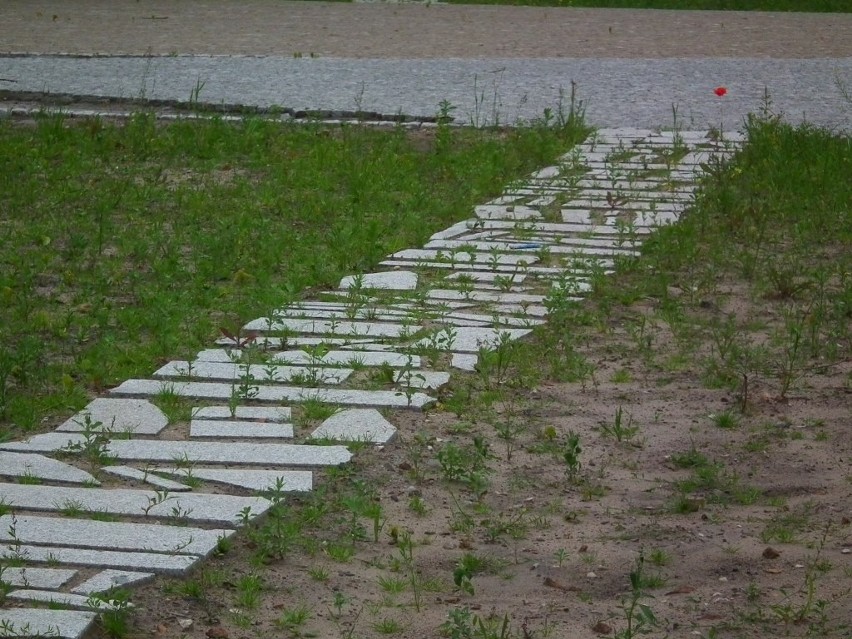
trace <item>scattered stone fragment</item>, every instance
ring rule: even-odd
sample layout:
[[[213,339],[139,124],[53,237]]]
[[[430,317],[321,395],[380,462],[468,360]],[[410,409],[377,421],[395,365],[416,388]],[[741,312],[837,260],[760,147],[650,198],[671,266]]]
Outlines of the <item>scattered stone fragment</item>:
[[[47,637],[63,639],[78,639],[83,636],[96,617],[96,613],[90,612],[66,610],[54,610],[39,608],[13,608],[0,610],[0,636],[17,637]]]
[[[451,363],[451,367],[467,371],[475,371],[478,360],[478,355],[463,353],[453,353]]]
[[[349,409],[337,413],[324,421],[312,434],[312,438],[329,439],[339,441],[359,441],[382,444],[391,440],[396,435],[396,428],[391,424],[375,409]]]
[[[189,486],[165,479],[139,469],[123,465],[118,466],[107,466],[102,468],[102,470],[114,475],[147,483],[171,491],[181,492],[192,490]]]
[[[396,382],[410,388],[433,389],[437,389],[443,386],[449,382],[450,377],[449,373],[437,371],[403,370],[396,374]]]
[[[6,452],[0,452],[0,476],[24,478],[82,484],[99,485],[100,483],[90,474],[69,464],[37,454]]]
[[[412,290],[416,289],[418,280],[417,274],[411,271],[389,271],[391,272],[370,273],[359,276],[348,276],[343,278],[339,284],[339,288],[344,289],[349,289],[359,285],[364,289]]]
[[[108,569],[100,572],[72,589],[71,592],[83,595],[89,595],[108,591],[114,588],[128,586],[132,584],[139,584],[149,580],[156,575],[150,572],[142,572]]]
[[[100,398],[94,400],[85,408],[60,426],[57,430],[67,432],[78,432],[83,431],[87,423],[91,425],[99,425],[98,430],[107,430],[117,433],[127,433],[157,435],[168,423],[168,419],[162,411],[147,400]]]

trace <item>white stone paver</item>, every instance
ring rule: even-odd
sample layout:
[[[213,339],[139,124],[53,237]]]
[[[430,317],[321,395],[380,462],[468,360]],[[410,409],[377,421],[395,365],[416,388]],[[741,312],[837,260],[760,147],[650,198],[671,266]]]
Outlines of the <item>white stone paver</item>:
[[[389,422],[376,409],[349,409],[337,413],[324,421],[312,434],[313,438],[341,441],[357,441],[383,444],[388,442],[396,435],[397,429]]]
[[[205,481],[241,487],[256,492],[262,492],[275,489],[280,483],[283,492],[307,492],[311,490],[313,483],[311,471],[283,471],[279,470],[225,469],[195,467],[191,468],[159,467],[157,471],[181,477],[191,477]]]
[[[339,285],[340,289],[349,289],[358,286],[363,289],[413,290],[417,287],[418,277],[416,273],[409,271],[389,271],[391,272],[374,273],[370,273],[360,276],[347,276],[342,279]]]
[[[13,547],[0,545],[0,559],[11,560],[21,560],[37,563],[79,565],[95,567],[123,568],[133,570],[137,569],[168,574],[182,574],[202,558],[198,556],[141,552],[124,552],[73,548],[54,546],[17,545]]]
[[[154,517],[177,520],[185,519],[191,521],[229,524],[233,525],[241,522],[240,512],[249,507],[253,515],[258,515],[266,511],[270,505],[267,500],[260,498],[213,494],[184,493],[161,499],[163,492],[126,489],[72,488],[32,485],[0,484],[0,492],[8,506],[32,510],[53,512],[74,511],[101,513],[139,517]]]
[[[120,465],[115,466],[106,466],[102,468],[103,471],[114,475],[147,483],[157,487],[172,491],[182,492],[192,490],[189,486],[165,479],[158,476],[130,466]]]
[[[251,421],[223,420],[192,420],[190,424],[190,437],[197,438],[272,438],[283,439],[292,438],[294,433],[292,424],[270,423]]]
[[[55,590],[60,588],[69,581],[77,574],[77,570],[69,569],[41,568],[29,567],[16,567],[8,566],[3,569],[0,579],[12,586],[40,589],[50,589]]]
[[[10,544],[16,541],[29,544],[46,545],[60,545],[65,543],[84,548],[155,552],[206,556],[215,548],[220,538],[228,538],[234,531],[230,529],[204,529],[192,527],[103,521],[36,516],[18,516],[13,519],[11,515],[0,516],[0,543]],[[14,525],[14,536],[10,533]]]
[[[56,431],[0,446],[0,476],[25,482],[0,484],[0,497],[16,514],[0,517],[0,557],[24,562],[3,574],[17,589],[7,598],[83,606],[88,594],[142,581],[157,573],[182,574],[211,552],[220,537],[269,508],[268,491],[303,492],[313,489],[313,467],[348,463],[353,454],[344,446],[317,445],[312,438],[388,443],[397,430],[379,410],[425,409],[436,399],[419,389],[435,389],[449,382],[449,372],[433,365],[450,357],[449,370],[475,371],[480,351],[523,338],[547,319],[549,295],[578,299],[588,291],[591,273],[611,273],[617,260],[635,257],[642,241],[659,227],[675,223],[693,200],[694,183],[702,168],[731,152],[708,142],[705,132],[679,132],[690,152],[669,171],[659,153],[674,143],[674,133],[632,129],[603,130],[527,180],[507,188],[501,195],[466,212],[468,218],[432,235],[426,245],[398,251],[380,262],[381,272],[346,275],[337,290],[325,291],[245,324],[238,338],[221,338],[191,361],[169,362],[147,379],[129,379],[66,421]],[[0,620],[77,639],[95,616],[89,612],[18,608],[0,610]],[[97,483],[73,453],[102,446],[100,452],[135,465],[104,467],[105,472],[157,484],[156,489],[78,488],[49,484]],[[305,445],[273,441],[292,437],[291,405],[318,401],[341,409],[312,432]],[[189,423],[173,423],[152,403],[164,391],[199,400]],[[361,380],[377,378],[362,367],[390,367],[393,389],[366,390]],[[102,571],[74,586],[79,567],[100,567]],[[109,514],[120,521],[97,521],[86,516],[92,513]],[[237,495],[200,492],[209,484]],[[97,429],[128,435],[109,434],[102,440],[92,436]],[[175,477],[174,481],[158,477],[152,471]],[[218,436],[232,441],[208,441]]]
[[[288,422],[291,418],[291,412],[290,408],[279,407],[236,406],[233,411],[227,406],[208,406],[194,408],[191,415],[195,418],[213,420],[226,420],[237,419],[250,421],[273,422]]]
[[[63,639],[80,639],[97,617],[94,612],[65,610],[53,610],[41,608],[13,608],[0,610],[0,637],[45,637]]]
[[[94,476],[72,465],[37,454],[6,452],[0,452],[0,476],[54,481],[81,484],[99,485],[100,484]]]
[[[57,430],[62,431],[83,431],[87,424],[91,428],[99,424],[98,430],[109,430],[116,433],[125,432],[140,434],[156,435],[168,424],[168,420],[161,410],[146,400],[128,399],[97,398],[79,413],[62,424]]]
[[[139,584],[149,580],[155,576],[155,573],[111,569],[107,569],[99,572],[94,576],[71,589],[72,593],[87,595],[106,592],[114,588],[120,588],[128,586],[132,584]]]
[[[358,406],[405,407],[421,409],[435,402],[434,398],[421,393],[415,394],[408,403],[393,391],[370,391],[261,385],[251,389],[250,399],[257,401],[272,402],[292,402],[319,401],[325,403]],[[177,395],[201,399],[226,400],[232,397],[234,390],[230,384],[206,382],[170,382],[167,387]],[[163,382],[155,380],[129,380],[112,390],[113,394],[151,396],[163,391]]]
[[[30,589],[18,589],[10,592],[7,596],[11,599],[22,601],[40,602],[59,605],[63,607],[87,610],[110,610],[116,608],[107,601],[76,594]]]

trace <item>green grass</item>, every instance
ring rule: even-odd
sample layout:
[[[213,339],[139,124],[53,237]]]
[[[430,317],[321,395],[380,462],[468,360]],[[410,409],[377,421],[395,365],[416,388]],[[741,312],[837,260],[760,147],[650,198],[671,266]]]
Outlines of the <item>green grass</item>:
[[[686,10],[772,11],[807,12],[852,12],[852,6],[845,0],[446,0],[453,4],[486,4],[602,8],[672,9]]]
[[[422,244],[430,234],[468,216],[471,206],[499,193],[505,184],[552,160],[584,135],[569,127],[533,126],[505,131],[462,130],[443,127],[434,132],[277,124],[254,118],[237,125],[218,120],[161,125],[148,115],[137,115],[123,126],[96,120],[72,122],[60,116],[41,116],[33,127],[0,121],[0,431],[11,437],[38,428],[44,418],[80,409],[92,395],[133,376],[149,375],[163,361],[185,357],[217,337],[222,327],[232,330],[312,288],[335,286],[341,275],[371,269],[388,253]]]

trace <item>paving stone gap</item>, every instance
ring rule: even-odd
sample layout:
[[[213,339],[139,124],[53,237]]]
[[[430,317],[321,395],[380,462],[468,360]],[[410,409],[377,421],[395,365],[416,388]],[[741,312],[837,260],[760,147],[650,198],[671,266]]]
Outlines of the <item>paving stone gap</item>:
[[[273,494],[312,491],[316,471],[350,462],[353,455],[345,443],[389,444],[397,435],[393,411],[426,409],[437,401],[428,392],[451,382],[451,371],[476,371],[480,352],[524,338],[546,320],[550,295],[579,299],[589,290],[591,273],[611,273],[617,258],[636,255],[643,240],[657,228],[675,223],[693,200],[696,180],[705,168],[729,157],[743,138],[733,133],[722,144],[697,131],[661,132],[643,129],[603,129],[521,183],[508,186],[500,196],[459,213],[467,218],[433,234],[424,246],[400,250],[382,260],[378,271],[342,277],[337,288],[279,309],[243,325],[241,339],[218,338],[191,361],[170,361],[145,379],[128,379],[49,432],[0,446],[0,495],[12,513],[0,516],[0,558],[21,563],[2,573],[13,589],[0,613],[0,627],[28,633],[79,639],[95,619],[95,611],[12,607],[26,601],[88,609],[90,594],[143,583],[158,574],[182,575],[199,563],[240,526],[269,509]],[[337,410],[310,433],[294,432],[292,409],[305,402],[327,403]],[[165,391],[196,400],[189,423],[174,423],[151,401]],[[113,461],[97,477],[74,464],[95,435]],[[362,367],[389,367],[391,389],[359,389]],[[669,167],[660,155],[676,143],[685,146],[686,156]],[[450,371],[431,368],[425,352],[447,353]],[[203,492],[208,483],[223,486],[234,495]],[[95,521],[94,512],[134,521]],[[251,352],[240,341],[251,336]],[[298,434],[306,443],[289,443]],[[30,478],[42,483],[13,483]]]

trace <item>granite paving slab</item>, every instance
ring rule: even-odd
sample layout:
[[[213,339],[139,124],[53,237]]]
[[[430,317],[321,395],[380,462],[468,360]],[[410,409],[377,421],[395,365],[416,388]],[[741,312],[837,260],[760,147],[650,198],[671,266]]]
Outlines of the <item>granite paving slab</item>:
[[[37,516],[17,516],[5,515],[0,518],[0,543],[12,544],[16,540],[26,544],[39,545],[59,545],[84,548],[152,552],[206,556],[215,549],[220,539],[230,537],[235,531],[231,529],[204,529],[192,527],[135,523],[109,522],[86,519],[78,519]]]
[[[480,349],[493,350],[502,339],[516,340],[530,333],[531,329],[508,328],[504,329],[460,327],[452,330],[446,329],[439,331],[436,338],[425,338],[419,341],[417,345],[428,346],[436,341],[447,345],[447,350],[458,352],[478,353]]]
[[[77,574],[77,570],[67,569],[23,567],[6,566],[0,576],[4,582],[12,586],[40,589],[57,590],[71,580]]]
[[[344,368],[304,367],[280,365],[276,363],[248,365],[202,361],[172,361],[154,372],[153,377],[225,380],[247,380],[260,383],[273,382],[291,382],[309,378],[313,381],[324,384],[339,384],[351,375],[353,370]]]
[[[337,413],[324,421],[311,435],[314,438],[329,439],[339,441],[367,442],[381,444],[392,441],[398,430],[375,409],[348,409]]]
[[[344,289],[349,289],[357,286],[364,289],[412,290],[416,289],[418,280],[417,274],[410,271],[390,271],[392,272],[369,273],[358,276],[347,276],[342,279],[339,284],[339,288]]]
[[[236,418],[243,420],[254,420],[264,422],[286,422],[291,420],[291,409],[286,407],[236,406],[233,411],[227,406],[207,406],[193,408],[191,415],[195,418],[213,420],[228,420]]]
[[[96,613],[87,611],[55,610],[39,608],[13,608],[9,609],[0,609],[0,637],[46,637],[62,639],[80,639],[93,623],[96,617]]]
[[[115,609],[115,606],[109,602],[97,598],[84,596],[85,595],[30,589],[13,590],[6,595],[8,598],[21,601],[40,602],[51,604],[55,604],[63,607],[87,610],[110,610]]]
[[[181,492],[190,491],[192,487],[159,477],[155,474],[149,473],[134,467],[123,465],[112,465],[101,468],[103,471],[124,478],[131,479],[150,484],[159,488],[165,489],[172,492]]]
[[[248,323],[243,327],[243,331],[253,331],[270,332],[286,330],[298,333],[332,335],[341,335],[357,337],[391,337],[395,338],[418,331],[421,327],[398,324],[369,322],[332,321],[286,318],[259,318]]]
[[[359,406],[402,407],[421,409],[435,402],[433,397],[419,393],[412,396],[409,401],[402,399],[393,391],[371,391],[260,385],[252,393],[250,399],[262,402],[293,402],[316,401],[332,404]],[[201,399],[226,400],[232,397],[234,388],[230,384],[206,382],[174,382],[168,384],[169,389],[177,395]],[[155,380],[127,380],[110,392],[123,395],[152,396],[157,394],[163,390],[163,382]],[[0,449],[6,448],[0,444]]]
[[[296,471],[206,468],[195,466],[191,468],[165,467],[158,467],[156,471],[178,476],[191,477],[206,481],[237,486],[258,492],[263,492],[275,489],[280,481],[283,492],[307,492],[312,490],[313,480],[313,472],[301,470]]]
[[[198,556],[141,552],[124,552],[73,548],[54,546],[16,545],[12,547],[0,544],[0,559],[44,563],[55,565],[61,564],[149,571],[166,574],[182,574],[202,558]]]
[[[84,430],[88,419],[88,424],[93,425],[100,423],[100,429],[115,432],[128,432],[136,434],[157,435],[168,423],[168,419],[158,408],[146,400],[126,399],[99,398],[94,400],[85,408],[60,426],[56,430],[71,432]]]
[[[197,438],[270,438],[285,439],[292,438],[294,433],[292,424],[269,423],[231,420],[195,420],[190,421],[190,437]]]
[[[81,484],[98,485],[101,484],[94,476],[72,465],[37,454],[6,452],[0,452],[0,477],[32,478],[43,480]]]
[[[28,510],[53,512],[74,511],[184,520],[233,525],[243,522],[240,513],[250,507],[252,516],[256,516],[266,511],[270,505],[268,501],[261,498],[211,494],[189,494],[171,495],[162,500],[163,494],[150,491],[127,489],[72,488],[37,485],[0,484],[0,491],[8,506]]]
[[[135,584],[140,584],[153,578],[156,573],[111,569],[107,569],[99,572],[95,575],[71,589],[71,592],[83,595],[89,595],[97,593],[102,593],[118,587],[125,587]]]

